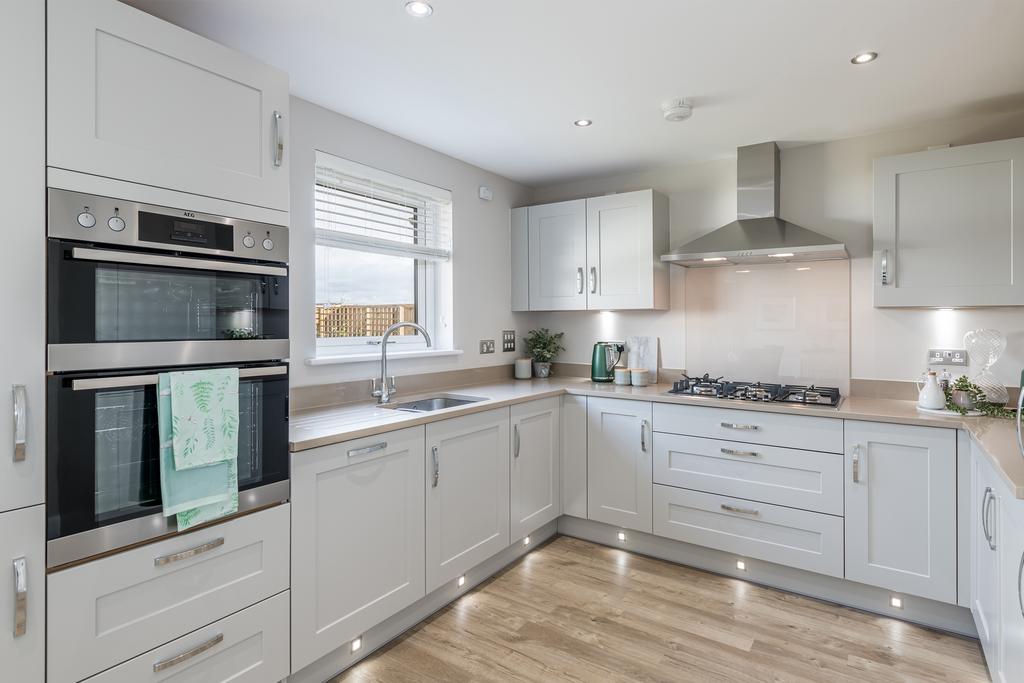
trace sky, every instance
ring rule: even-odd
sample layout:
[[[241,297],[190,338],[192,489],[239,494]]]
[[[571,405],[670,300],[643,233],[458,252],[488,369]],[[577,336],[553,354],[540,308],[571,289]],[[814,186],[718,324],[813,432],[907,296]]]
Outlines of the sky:
[[[414,260],[406,257],[388,256],[321,246],[317,246],[316,303],[341,303],[359,305],[415,303],[415,277]]]

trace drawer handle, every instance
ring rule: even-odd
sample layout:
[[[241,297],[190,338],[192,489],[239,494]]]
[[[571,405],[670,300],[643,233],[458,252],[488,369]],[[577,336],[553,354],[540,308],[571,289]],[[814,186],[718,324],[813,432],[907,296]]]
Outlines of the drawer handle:
[[[158,567],[197,556],[217,548],[224,544],[224,538],[220,537],[208,542],[183,551],[158,557],[154,559],[154,565]]]
[[[356,449],[349,450],[347,454],[349,458],[367,455],[378,451],[385,450],[388,446],[387,442],[382,442],[372,445]]]
[[[175,666],[192,658],[210,649],[223,642],[224,638],[223,633],[219,633],[208,640],[186,651],[172,657],[157,662],[153,664],[153,673],[160,672]]]
[[[25,636],[27,629],[27,597],[28,593],[27,582],[27,562],[25,557],[20,557],[13,560],[14,594],[14,614],[13,637]]]
[[[752,451],[746,451],[738,450],[730,448],[720,448],[721,453],[728,455],[750,457],[758,457],[760,453]]]
[[[754,516],[759,515],[759,511],[755,509],[745,508],[738,507],[726,504],[721,504],[721,509],[730,512]]]
[[[13,461],[18,462],[24,461],[26,457],[27,431],[27,397],[25,385],[17,384],[12,387],[13,397],[13,424],[14,444]]]
[[[741,430],[756,431],[760,429],[759,425],[722,422],[720,424],[721,427],[730,429]]]

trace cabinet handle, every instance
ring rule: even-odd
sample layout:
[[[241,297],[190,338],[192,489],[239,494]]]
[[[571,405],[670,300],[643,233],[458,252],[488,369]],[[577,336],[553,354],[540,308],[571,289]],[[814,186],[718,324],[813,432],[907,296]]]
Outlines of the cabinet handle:
[[[382,442],[372,445],[356,449],[349,450],[347,454],[349,458],[367,455],[378,451],[385,450],[388,446],[387,442]]]
[[[721,504],[721,509],[730,512],[754,516],[759,515],[759,511],[755,509],[738,507],[726,504]]]
[[[883,249],[881,255],[881,264],[880,273],[881,283],[884,287],[890,284],[888,261],[889,249]]]
[[[597,268],[592,266],[590,269],[590,274],[589,283],[590,293],[596,294],[597,290]]]
[[[730,429],[739,430],[756,431],[760,429],[759,425],[749,424],[741,424],[735,423],[721,422],[720,425],[721,427]]]
[[[515,424],[513,427],[514,439],[514,448],[513,452],[515,458],[519,458],[520,452],[520,436],[519,425]]]
[[[13,457],[14,462],[24,461],[26,457],[27,435],[27,391],[25,385],[17,384],[12,386],[14,450]]]
[[[584,294],[584,267],[578,267],[576,274],[576,278],[577,294]]]
[[[282,126],[281,122],[284,116],[279,112],[275,110],[273,114],[274,140],[274,145],[273,166],[280,167],[283,162],[284,144]]]
[[[981,512],[983,532],[986,540],[991,550],[996,550],[996,546],[994,542],[994,533],[990,527],[989,516],[990,505],[995,501],[994,493],[991,487],[987,487],[983,495],[982,508]]]
[[[1018,569],[1018,578],[1017,582],[1018,592],[1018,601],[1022,616],[1024,616],[1024,595],[1022,595],[1022,578],[1024,578],[1024,552],[1022,554]]]
[[[852,479],[853,483],[860,483],[860,444],[855,444],[854,446],[852,458]]]
[[[1021,455],[1024,456],[1024,433],[1022,433],[1022,426],[1024,419],[1024,386],[1022,386],[1018,398],[1016,420],[1017,439]]]
[[[439,446],[432,446],[433,472],[433,480],[432,487],[435,488],[439,485]]]
[[[14,612],[13,637],[25,636],[27,629],[27,561],[25,557],[20,557],[13,560],[14,596]]]
[[[647,452],[646,435],[647,430],[649,422],[645,419],[642,419],[640,425],[641,429],[640,432],[640,436],[641,448],[643,452]]]
[[[189,549],[175,553],[154,558],[154,565],[159,567],[179,561],[191,558],[217,548],[224,544],[224,538],[220,537]]]
[[[752,451],[746,451],[738,450],[730,448],[720,448],[720,452],[727,455],[739,456],[752,457],[758,457],[760,453]]]
[[[153,664],[153,672],[155,673],[163,671],[188,660],[214,647],[224,641],[223,633],[219,633],[208,640],[186,651],[172,657],[157,662]]]

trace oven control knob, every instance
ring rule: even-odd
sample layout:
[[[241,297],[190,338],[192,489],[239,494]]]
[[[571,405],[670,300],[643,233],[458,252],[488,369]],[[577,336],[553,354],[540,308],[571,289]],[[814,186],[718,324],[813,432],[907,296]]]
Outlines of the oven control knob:
[[[262,245],[265,250],[270,251],[274,249],[274,244],[273,240],[268,237],[263,240]]]
[[[255,238],[251,235],[245,235],[242,240],[243,245],[247,248],[253,248],[255,245]]]
[[[120,232],[124,230],[126,226],[124,219],[118,216],[113,216],[108,219],[107,224],[110,230],[117,232]]]
[[[94,215],[87,211],[84,211],[77,215],[77,221],[80,226],[84,228],[90,228],[94,227],[96,223],[96,219]]]

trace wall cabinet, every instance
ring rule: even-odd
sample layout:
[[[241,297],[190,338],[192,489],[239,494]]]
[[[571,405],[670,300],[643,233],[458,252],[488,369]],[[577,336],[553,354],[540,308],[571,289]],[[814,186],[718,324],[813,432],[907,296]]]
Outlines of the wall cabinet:
[[[44,506],[39,505],[0,514],[0,614],[3,620],[0,630],[0,661],[2,668],[0,679],[28,683],[42,683],[44,679],[45,615],[45,548]]]
[[[874,169],[874,306],[1000,306],[1024,304],[1024,178],[1018,170],[1024,162],[1024,137],[1008,140],[947,148],[875,159]]]
[[[587,445],[588,519],[649,533],[652,529],[652,469],[653,435],[651,429],[652,403],[639,401],[589,397],[587,403],[588,420]]]
[[[845,426],[846,459],[845,463],[846,489],[845,506],[846,578],[895,591],[955,604],[957,600],[956,491],[956,431],[950,429],[888,424],[847,420]]]
[[[514,540],[521,538],[559,516],[561,512],[560,497],[560,399],[556,397],[510,406],[511,445],[512,455],[510,459],[510,538]]]
[[[458,576],[509,545],[509,408],[503,408],[427,424],[426,429],[426,589],[428,593]]]
[[[292,665],[295,672],[415,602],[425,594],[424,559],[424,427],[420,426],[294,454],[292,460]]]
[[[660,261],[660,256],[668,251],[668,199],[652,189],[514,209],[511,214],[513,310],[592,310],[667,309],[669,304],[668,266]]]
[[[50,0],[47,4],[47,86],[48,166],[286,211],[289,206],[289,181],[286,143],[289,99],[287,74],[115,0]]]

